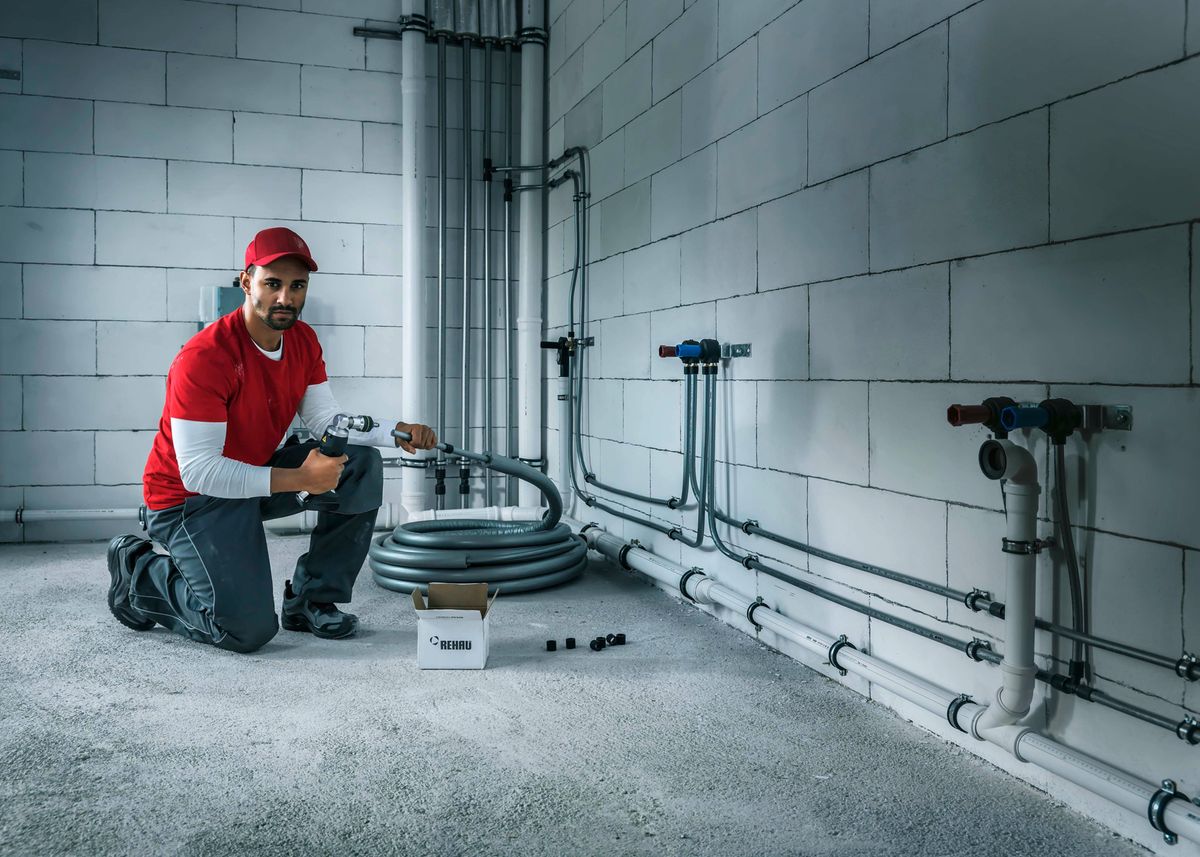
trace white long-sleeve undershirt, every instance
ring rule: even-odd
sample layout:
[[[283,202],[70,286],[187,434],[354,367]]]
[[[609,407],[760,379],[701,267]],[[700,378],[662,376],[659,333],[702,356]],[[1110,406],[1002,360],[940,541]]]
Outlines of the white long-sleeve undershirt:
[[[213,497],[233,498],[270,496],[271,467],[253,465],[223,456],[227,430],[225,422],[206,422],[171,418],[173,443],[181,479],[186,490]],[[298,409],[298,415],[314,437],[320,437],[336,415],[343,412],[333,397],[328,381],[308,387]],[[351,431],[349,442],[356,445],[394,447],[395,442],[390,433],[396,424],[394,420],[376,426],[370,433]]]

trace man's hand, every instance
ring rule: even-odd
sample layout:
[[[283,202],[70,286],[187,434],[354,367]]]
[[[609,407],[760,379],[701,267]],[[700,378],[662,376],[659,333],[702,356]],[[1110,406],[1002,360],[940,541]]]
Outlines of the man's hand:
[[[408,433],[412,436],[412,441],[408,443],[396,437],[396,444],[407,452],[414,453],[418,450],[432,449],[437,444],[438,440],[435,432],[428,426],[420,424],[410,424],[399,421],[396,425],[396,430]]]
[[[312,448],[299,469],[305,490],[314,495],[322,494],[335,489],[341,477],[344,466],[348,459],[346,455],[334,457],[328,456],[320,452],[318,448]]]

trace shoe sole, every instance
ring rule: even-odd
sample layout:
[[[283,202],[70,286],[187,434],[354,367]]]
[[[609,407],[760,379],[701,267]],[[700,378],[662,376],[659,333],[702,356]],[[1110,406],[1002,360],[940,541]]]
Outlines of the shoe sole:
[[[108,567],[110,574],[110,587],[108,593],[107,600],[110,611],[117,620],[130,629],[141,632],[150,630],[156,623],[152,620],[138,621],[117,606],[116,601],[117,591],[121,583],[121,576],[122,572],[120,550],[126,546],[127,540],[139,540],[133,535],[123,535],[114,538],[109,544],[107,555]]]
[[[301,617],[292,617],[282,616],[280,625],[282,629],[290,631],[311,633],[316,637],[324,639],[343,639],[354,635],[357,631],[357,623],[352,624],[348,629],[334,633],[324,632],[314,628],[308,620]]]

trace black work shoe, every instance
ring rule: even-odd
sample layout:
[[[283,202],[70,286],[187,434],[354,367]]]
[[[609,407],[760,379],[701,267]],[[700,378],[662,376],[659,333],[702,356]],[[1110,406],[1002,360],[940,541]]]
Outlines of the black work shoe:
[[[349,637],[356,633],[358,626],[358,619],[356,615],[340,611],[333,603],[310,601],[293,593],[290,579],[285,584],[283,604],[281,612],[281,626],[284,630],[309,632],[317,637],[329,639],[339,639]]]
[[[155,622],[133,607],[130,602],[130,588],[132,577],[133,553],[142,546],[150,547],[148,542],[133,535],[121,535],[111,540],[107,550],[107,560],[111,581],[108,593],[108,604],[111,612],[121,623],[136,631],[146,631],[154,627]]]

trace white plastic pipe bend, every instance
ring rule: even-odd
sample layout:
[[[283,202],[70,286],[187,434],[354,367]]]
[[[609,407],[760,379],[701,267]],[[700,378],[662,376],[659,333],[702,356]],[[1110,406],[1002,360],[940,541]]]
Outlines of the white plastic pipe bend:
[[[1003,479],[1006,515],[1006,538],[1003,543],[1007,561],[1007,591],[1005,615],[1005,654],[1000,666],[1001,683],[991,704],[972,721],[972,731],[977,737],[991,739],[990,730],[1016,723],[1028,714],[1032,702],[1037,671],[1034,661],[1036,546],[1037,511],[1040,492],[1036,463],[1028,450],[1005,440],[986,442],[980,452],[980,464],[986,476]]]

